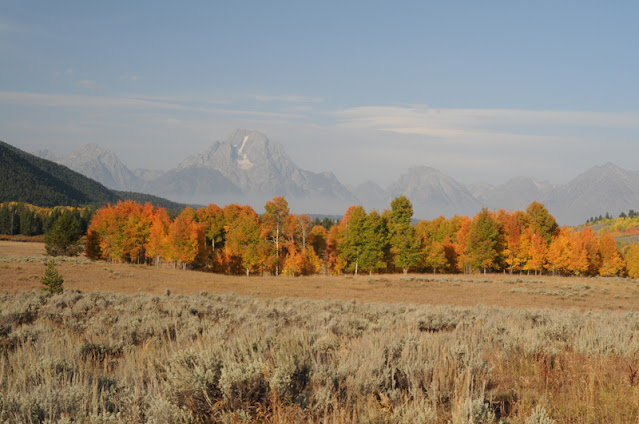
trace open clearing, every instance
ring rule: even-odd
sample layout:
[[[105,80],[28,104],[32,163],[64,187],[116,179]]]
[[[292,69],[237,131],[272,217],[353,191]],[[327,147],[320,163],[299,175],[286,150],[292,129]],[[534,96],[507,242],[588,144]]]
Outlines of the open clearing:
[[[639,281],[629,279],[494,275],[403,275],[283,277],[239,277],[148,266],[92,262],[84,258],[56,258],[67,291],[53,296],[38,291],[47,260],[42,243],[0,242],[0,422],[88,422],[135,422],[354,423],[432,424],[467,423],[624,423],[639,422],[639,313]]]
[[[137,293],[164,294],[168,288],[173,294],[206,292],[213,293],[232,293],[257,297],[355,300],[363,302],[377,302],[469,306],[481,305],[505,307],[601,309],[625,311],[639,310],[639,281],[619,278],[585,278],[494,274],[456,275],[411,274],[406,276],[400,274],[293,277],[230,276],[194,271],[175,270],[169,267],[91,262],[82,257],[58,263],[57,267],[64,279],[65,288],[86,291],[110,291],[130,294]],[[46,258],[43,243],[33,242],[0,241],[0,290],[17,291],[41,288],[40,279],[44,273]]]

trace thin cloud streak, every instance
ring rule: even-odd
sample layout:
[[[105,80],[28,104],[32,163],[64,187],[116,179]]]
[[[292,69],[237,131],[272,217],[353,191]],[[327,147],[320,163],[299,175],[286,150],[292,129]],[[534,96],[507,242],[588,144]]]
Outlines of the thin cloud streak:
[[[77,84],[82,87],[92,89],[101,89],[105,88],[105,85],[101,83],[91,80],[80,80]]]
[[[290,119],[304,119],[306,115],[295,114],[236,109],[210,108],[188,105],[167,101],[156,101],[151,97],[117,97],[63,94],[52,94],[21,92],[0,91],[0,103],[27,106],[34,106],[58,108],[89,108],[157,110],[193,111],[217,115],[257,116],[267,118]]]
[[[281,95],[276,95],[272,96],[266,95],[251,95],[250,97],[256,100],[263,102],[271,102],[276,101],[280,102],[297,103],[320,103],[325,102],[323,98],[305,96],[294,94],[283,94]]]
[[[474,138],[481,135],[525,135],[530,128],[535,128],[535,132],[546,131],[552,132],[555,127],[571,127],[586,128],[599,127],[604,128],[639,129],[639,114],[625,113],[610,113],[579,111],[547,111],[496,109],[436,109],[424,107],[365,106],[329,112],[329,114],[336,118],[338,126],[362,129],[366,128],[380,131],[419,135],[452,140]]]

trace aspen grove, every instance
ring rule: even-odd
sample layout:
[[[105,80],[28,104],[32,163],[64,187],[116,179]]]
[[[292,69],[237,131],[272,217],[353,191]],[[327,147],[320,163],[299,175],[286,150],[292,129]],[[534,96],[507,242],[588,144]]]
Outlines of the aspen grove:
[[[197,269],[236,275],[284,275],[293,276],[318,274],[419,272],[454,273],[492,272],[592,276],[620,276],[626,274],[626,265],[611,234],[595,235],[588,226],[579,231],[566,227],[560,228],[543,204],[534,201],[525,211],[491,211],[483,208],[473,219],[467,216],[440,217],[429,221],[423,220],[414,225],[412,205],[407,197],[401,196],[392,201],[390,208],[380,213],[375,210],[366,212],[362,206],[351,206],[339,222],[328,229],[315,223],[309,216],[291,214],[286,199],[277,196],[265,204],[265,213],[259,215],[249,206],[231,204],[221,208],[213,204],[198,209],[186,208],[175,219],[171,219],[164,208],[125,200],[102,208],[95,213],[87,231],[86,251],[88,258],[119,262],[129,262]]]

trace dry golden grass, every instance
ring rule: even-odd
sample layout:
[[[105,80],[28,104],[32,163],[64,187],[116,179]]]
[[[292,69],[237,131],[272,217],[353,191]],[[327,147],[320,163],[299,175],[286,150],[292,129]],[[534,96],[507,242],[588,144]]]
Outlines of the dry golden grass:
[[[409,303],[422,304],[468,306],[480,305],[523,308],[576,308],[581,310],[600,309],[626,311],[639,311],[639,284],[637,280],[614,278],[589,278],[488,274],[462,275],[402,274],[382,275],[288,277],[230,276],[193,271],[176,270],[169,267],[157,267],[127,264],[108,264],[104,262],[66,261],[56,266],[64,279],[65,288],[86,291],[112,291],[130,294],[137,293],[163,294],[168,288],[174,294],[198,293],[202,291],[213,293],[234,293],[258,297],[277,298],[281,297],[319,299],[357,300],[367,302]],[[24,243],[0,241],[0,290],[28,290],[40,288],[40,279],[44,272],[44,245],[38,242]],[[40,261],[28,261],[24,258],[41,258]]]

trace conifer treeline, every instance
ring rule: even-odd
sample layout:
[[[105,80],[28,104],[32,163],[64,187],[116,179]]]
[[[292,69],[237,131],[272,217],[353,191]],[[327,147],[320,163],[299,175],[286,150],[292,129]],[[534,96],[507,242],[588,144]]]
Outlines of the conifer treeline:
[[[328,229],[314,223],[308,215],[291,215],[285,198],[277,197],[265,204],[265,212],[260,216],[251,207],[232,204],[221,208],[213,204],[200,209],[186,208],[172,221],[164,208],[127,201],[99,209],[94,215],[87,233],[86,253],[90,258],[121,262],[159,264],[169,262],[182,268],[191,267],[230,274],[310,275],[320,273],[436,272],[458,273],[487,272],[533,273],[537,274],[601,276],[624,275],[626,267],[613,238],[608,233],[598,237],[587,227],[580,232],[565,227],[561,229],[542,203],[534,202],[524,211],[491,211],[484,209],[472,219],[466,216],[441,217],[411,225],[412,205],[404,195],[393,200],[390,208],[381,213],[375,210],[366,213],[362,206],[351,206],[338,224]]]
[[[6,202],[0,204],[0,234],[32,236],[44,234],[49,231],[60,216],[68,213],[77,224],[80,234],[84,234],[87,230],[92,215],[95,209],[91,207],[86,207],[80,208],[67,206],[45,207],[41,207],[21,202]]]

